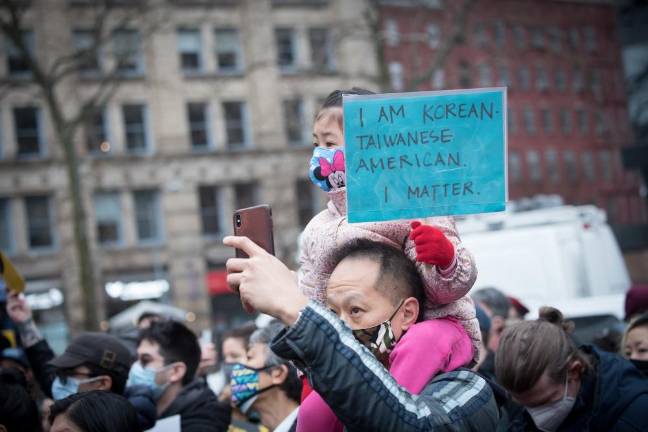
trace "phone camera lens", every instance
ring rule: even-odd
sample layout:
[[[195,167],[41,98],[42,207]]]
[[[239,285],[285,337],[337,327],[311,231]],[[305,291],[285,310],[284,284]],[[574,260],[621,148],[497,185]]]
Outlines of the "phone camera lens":
[[[240,215],[236,215],[236,224],[237,228],[240,228],[241,226],[241,217]]]

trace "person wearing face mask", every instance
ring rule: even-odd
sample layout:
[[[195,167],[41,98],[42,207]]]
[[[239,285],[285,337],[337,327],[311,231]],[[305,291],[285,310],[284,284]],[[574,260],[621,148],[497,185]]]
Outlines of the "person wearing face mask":
[[[151,391],[156,402],[158,419],[179,415],[183,432],[226,431],[230,421],[230,410],[228,406],[218,401],[215,394],[208,388],[204,381],[196,378],[196,373],[201,357],[201,350],[197,338],[193,332],[181,323],[169,320],[154,322],[140,333],[136,362],[131,366],[127,386],[136,385],[146,386]]]
[[[233,368],[231,385],[233,402],[244,414],[254,410],[259,414],[262,424],[271,431],[278,432],[292,432],[296,430],[296,424],[302,386],[295,367],[289,362],[279,357],[270,350],[269,345],[274,337],[285,327],[277,320],[269,322],[267,326],[257,330],[251,335],[247,361],[243,363],[236,363]]]
[[[339,249],[333,259],[333,270],[327,284],[326,305],[310,299],[301,293],[293,273],[277,259],[245,237],[225,237],[224,244],[243,250],[251,258],[232,258],[226,263],[229,285],[240,293],[242,301],[248,302],[258,311],[279,319],[288,327],[273,339],[270,347],[274,353],[296,365],[307,377],[314,390],[326,403],[344,428],[360,431],[493,431],[498,420],[498,411],[492,391],[484,379],[468,369],[455,369],[452,356],[446,357],[443,368],[434,376],[425,376],[429,372],[428,363],[436,363],[436,343],[440,346],[439,352],[446,351],[444,333],[453,328],[452,322],[430,335],[426,326],[419,326],[422,283],[415,265],[400,249],[378,242],[358,238]],[[316,430],[320,427],[336,428],[336,424],[326,425],[301,424],[302,412],[306,407],[306,400],[299,409],[298,430]],[[399,381],[391,374],[394,364],[404,368]],[[421,349],[419,340],[433,341]]]
[[[515,324],[503,332],[496,357],[495,369],[498,382],[509,391],[513,401],[525,407],[517,417],[510,419],[509,431],[648,431],[648,383],[630,363],[618,356],[587,345],[577,348],[569,335],[573,326],[563,320],[562,313],[556,309],[546,307],[541,309],[539,319]]]
[[[622,348],[624,357],[634,364],[642,373],[644,377],[648,377],[648,313],[644,313],[633,318],[628,325],[623,336]]]

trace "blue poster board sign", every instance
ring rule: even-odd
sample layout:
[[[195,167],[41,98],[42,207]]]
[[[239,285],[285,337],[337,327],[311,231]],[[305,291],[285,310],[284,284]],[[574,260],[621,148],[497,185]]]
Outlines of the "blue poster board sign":
[[[506,124],[506,88],[486,88],[481,89],[370,95],[343,95],[348,220],[352,223],[503,211],[507,197]]]

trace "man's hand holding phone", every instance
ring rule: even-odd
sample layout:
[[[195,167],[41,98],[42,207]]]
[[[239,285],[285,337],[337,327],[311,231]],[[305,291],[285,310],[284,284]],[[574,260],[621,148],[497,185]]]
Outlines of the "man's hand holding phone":
[[[228,236],[223,241],[225,245],[239,249],[246,253],[250,258],[232,258],[227,261],[226,266],[228,274],[227,281],[231,288],[239,293],[243,304],[250,306],[260,312],[265,313],[281,320],[287,325],[291,325],[297,320],[299,313],[308,303],[308,299],[299,291],[296,275],[278,259],[246,237]]]

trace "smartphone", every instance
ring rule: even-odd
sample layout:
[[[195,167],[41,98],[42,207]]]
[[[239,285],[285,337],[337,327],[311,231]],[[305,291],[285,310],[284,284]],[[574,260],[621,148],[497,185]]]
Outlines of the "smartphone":
[[[237,236],[246,236],[269,253],[275,255],[273,235],[272,211],[269,205],[260,205],[235,211],[233,216],[234,234]],[[248,254],[236,248],[236,258],[247,258]]]

